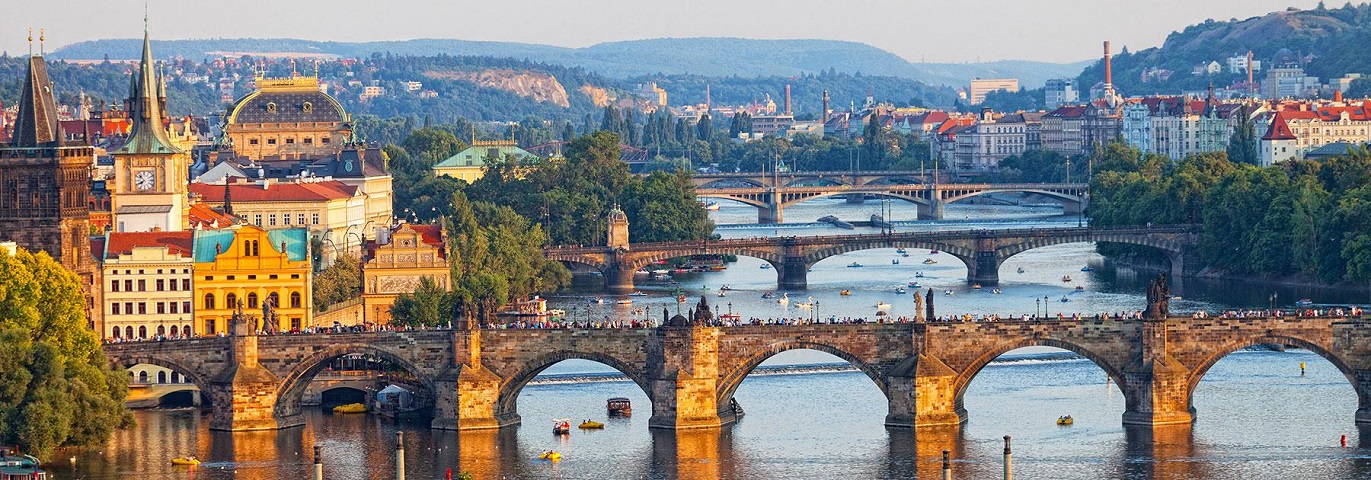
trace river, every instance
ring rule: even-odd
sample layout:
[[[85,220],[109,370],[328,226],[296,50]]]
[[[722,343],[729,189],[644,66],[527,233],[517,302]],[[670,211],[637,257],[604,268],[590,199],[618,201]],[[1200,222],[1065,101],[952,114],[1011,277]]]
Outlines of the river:
[[[736,425],[717,431],[676,433],[648,430],[650,401],[634,383],[601,375],[615,372],[599,363],[569,359],[548,369],[517,399],[523,425],[494,432],[430,431],[425,421],[386,421],[374,417],[333,415],[309,408],[306,426],[277,432],[224,433],[208,431],[208,413],[187,409],[137,411],[138,427],[118,432],[105,448],[65,449],[48,469],[56,478],[231,479],[309,478],[313,445],[321,445],[328,479],[394,479],[394,432],[406,432],[408,479],[442,478],[446,470],[471,472],[476,478],[625,479],[939,478],[941,450],[953,452],[955,478],[999,478],[1004,434],[1013,436],[1015,475],[1024,479],[1165,478],[1250,479],[1371,477],[1371,430],[1359,431],[1352,420],[1358,401],[1350,382],[1329,362],[1307,351],[1240,351],[1221,360],[1206,375],[1193,396],[1198,418],[1193,427],[1143,430],[1122,427],[1123,396],[1097,365],[1055,349],[1029,348],[1006,353],[976,376],[964,398],[969,421],[959,432],[892,430],[884,428],[885,400],[876,384],[859,372],[841,369],[838,358],[805,349],[778,354],[763,365],[820,364],[820,368],[748,376],[734,396],[748,414]],[[891,315],[913,315],[912,295],[895,293],[895,288],[916,280],[935,291],[939,313],[1088,313],[1140,309],[1142,288],[1151,274],[1113,268],[1084,243],[1030,250],[1004,262],[999,295],[966,286],[964,265],[951,256],[911,250],[906,258],[888,249],[849,253],[817,263],[809,276],[809,290],[791,292],[787,305],[760,296],[776,290],[774,270],[762,269],[760,259],[742,258],[725,271],[685,275],[676,284],[641,282],[647,295],[630,306],[590,304],[595,292],[569,292],[550,300],[577,318],[630,315],[636,308],[657,319],[664,307],[675,314],[677,287],[691,296],[689,306],[702,295],[720,312],[735,311],[746,317],[873,316],[878,302],[890,303]],[[1176,288],[1175,312],[1266,306],[1275,292],[1283,305],[1305,297],[1323,303],[1358,301],[1357,294],[1187,279]],[[1054,207],[950,205],[944,222],[914,221],[895,204],[899,230],[1076,225]],[[610,419],[604,431],[576,431],[562,439],[550,435],[552,418],[603,419],[606,397],[630,397],[636,414],[627,419]],[[880,209],[879,201],[860,205],[820,200],[793,206],[785,214],[792,221],[830,214],[857,221]],[[778,226],[720,226],[724,237],[853,233],[824,226],[790,224]],[[753,208],[728,204],[713,214],[720,224],[756,221]],[[169,458],[194,453],[207,462],[194,469],[169,466]],[[555,448],[565,456],[557,465],[536,460],[538,452]],[[1063,413],[1073,415],[1076,424],[1062,428],[1052,422]],[[812,296],[818,307],[804,310],[794,305]],[[723,299],[716,295],[723,284],[732,288]],[[1339,447],[1340,435],[1346,435],[1350,449]],[[587,373],[600,376],[599,381],[584,381]]]

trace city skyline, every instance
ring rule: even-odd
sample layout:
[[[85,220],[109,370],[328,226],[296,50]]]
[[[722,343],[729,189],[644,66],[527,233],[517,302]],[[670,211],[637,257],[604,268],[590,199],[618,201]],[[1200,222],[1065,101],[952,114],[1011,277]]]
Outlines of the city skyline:
[[[287,38],[355,42],[433,38],[544,44],[577,48],[608,42],[669,37],[730,37],[764,39],[818,39],[862,42],[894,53],[911,62],[940,62],[955,63],[1020,60],[1066,63],[1096,59],[1100,40],[1111,39],[1117,47],[1135,51],[1160,45],[1171,32],[1211,19],[1246,18],[1288,8],[1315,8],[1317,0],[1182,3],[1178,0],[1122,3],[1101,8],[1097,1],[1071,0],[1060,2],[1016,2],[1005,0],[978,0],[913,7],[880,6],[868,1],[837,12],[818,1],[725,3],[720,0],[628,7],[624,1],[588,0],[573,8],[547,0],[454,6],[437,0],[419,0],[398,13],[384,13],[359,0],[339,0],[336,8],[321,11],[312,5],[249,0],[237,3],[234,9],[208,13],[193,3],[156,1],[148,3],[152,36],[158,40],[222,38]],[[27,29],[46,30],[46,51],[86,40],[136,37],[145,13],[138,2],[100,2],[77,0],[72,4],[33,4],[18,14],[0,17],[0,49],[14,56],[28,52]],[[644,12],[672,20],[667,23],[642,21]],[[268,22],[256,17],[263,11],[277,12]],[[213,22],[181,22],[188,18],[212,18]],[[966,21],[919,21],[939,17]],[[502,21],[475,21],[471,18],[506,19]],[[978,18],[968,18],[966,12],[977,12]]]

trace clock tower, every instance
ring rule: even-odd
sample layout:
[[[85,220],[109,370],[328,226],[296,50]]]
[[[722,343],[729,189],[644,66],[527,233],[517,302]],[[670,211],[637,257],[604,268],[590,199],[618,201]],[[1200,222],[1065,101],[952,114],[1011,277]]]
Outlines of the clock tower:
[[[132,73],[129,96],[125,106],[132,125],[126,143],[112,154],[115,160],[114,180],[111,190],[115,232],[179,231],[188,229],[189,202],[187,185],[191,160],[190,153],[177,146],[171,139],[164,124],[165,96],[165,81],[154,70],[149,35],[146,29],[140,67]]]

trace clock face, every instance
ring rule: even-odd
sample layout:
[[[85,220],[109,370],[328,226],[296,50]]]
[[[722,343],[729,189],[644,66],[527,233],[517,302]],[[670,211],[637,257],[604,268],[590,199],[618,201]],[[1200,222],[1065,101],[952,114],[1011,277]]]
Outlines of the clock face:
[[[140,171],[134,175],[134,185],[140,190],[150,190],[155,185],[155,174],[151,171]]]

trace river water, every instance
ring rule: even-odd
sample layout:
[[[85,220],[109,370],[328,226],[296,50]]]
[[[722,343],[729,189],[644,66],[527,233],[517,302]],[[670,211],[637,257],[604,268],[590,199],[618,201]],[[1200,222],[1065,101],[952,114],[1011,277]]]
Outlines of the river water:
[[[496,432],[430,431],[425,421],[388,421],[368,416],[341,416],[310,409],[305,427],[275,432],[229,433],[208,431],[208,414],[189,409],[137,411],[138,427],[118,432],[104,448],[63,450],[48,470],[57,478],[234,479],[310,478],[313,445],[322,445],[327,479],[393,479],[395,431],[405,431],[408,479],[443,478],[446,471],[468,471],[477,478],[622,479],[940,478],[941,451],[952,451],[955,478],[1000,478],[1004,434],[1013,436],[1015,476],[1025,479],[1163,478],[1168,479],[1371,478],[1371,430],[1359,431],[1352,420],[1358,401],[1350,382],[1324,359],[1306,351],[1239,351],[1221,360],[1205,375],[1193,397],[1198,419],[1192,427],[1143,430],[1122,427],[1123,397],[1095,364],[1050,348],[1027,348],[1005,354],[975,377],[964,399],[969,421],[960,431],[916,432],[884,428],[885,401],[878,387],[862,373],[843,369],[838,358],[805,349],[778,354],[763,365],[819,365],[782,374],[753,373],[734,395],[747,414],[738,424],[714,432],[662,432],[647,429],[651,402],[634,383],[619,379],[584,381],[585,374],[615,373],[609,366],[571,359],[549,368],[517,399],[524,424]],[[1004,262],[999,295],[965,285],[965,267],[953,257],[911,250],[906,258],[889,249],[854,252],[817,263],[809,276],[810,290],[790,292],[787,305],[760,296],[775,289],[775,271],[761,268],[762,261],[744,257],[724,271],[681,276],[675,284],[640,281],[647,297],[635,297],[634,305],[592,304],[593,291],[556,295],[551,302],[579,319],[639,314],[659,319],[663,307],[675,314],[677,289],[691,296],[689,306],[703,294],[719,313],[732,310],[748,317],[873,316],[878,302],[890,303],[891,315],[913,315],[912,298],[894,289],[915,280],[936,292],[939,313],[1046,314],[1132,310],[1142,307],[1142,287],[1152,274],[1112,268],[1086,244],[1070,244],[1028,251]],[[1283,305],[1305,297],[1321,303],[1356,302],[1357,293],[1187,280],[1175,289],[1174,311],[1266,306],[1274,291]],[[1076,225],[1054,207],[950,205],[944,222],[900,222],[898,230]],[[551,436],[549,423],[556,418],[604,420],[604,401],[613,395],[631,398],[636,416],[608,420],[604,431],[575,431],[564,439]],[[820,200],[788,208],[786,218],[794,222],[829,214],[856,221],[880,210],[879,202],[856,205]],[[855,233],[824,226],[720,226],[724,237]],[[756,221],[753,208],[728,204],[714,214],[720,224]],[[169,466],[169,458],[194,453],[207,462],[194,469]],[[536,460],[538,453],[549,448],[563,452],[563,462],[552,464]],[[1061,428],[1053,421],[1064,413],[1074,416],[1075,425]],[[895,220],[913,219],[912,209],[896,205]],[[804,310],[794,305],[812,296],[818,307]],[[716,297],[723,284],[732,287],[725,298]],[[1338,446],[1346,434],[1349,449]]]

